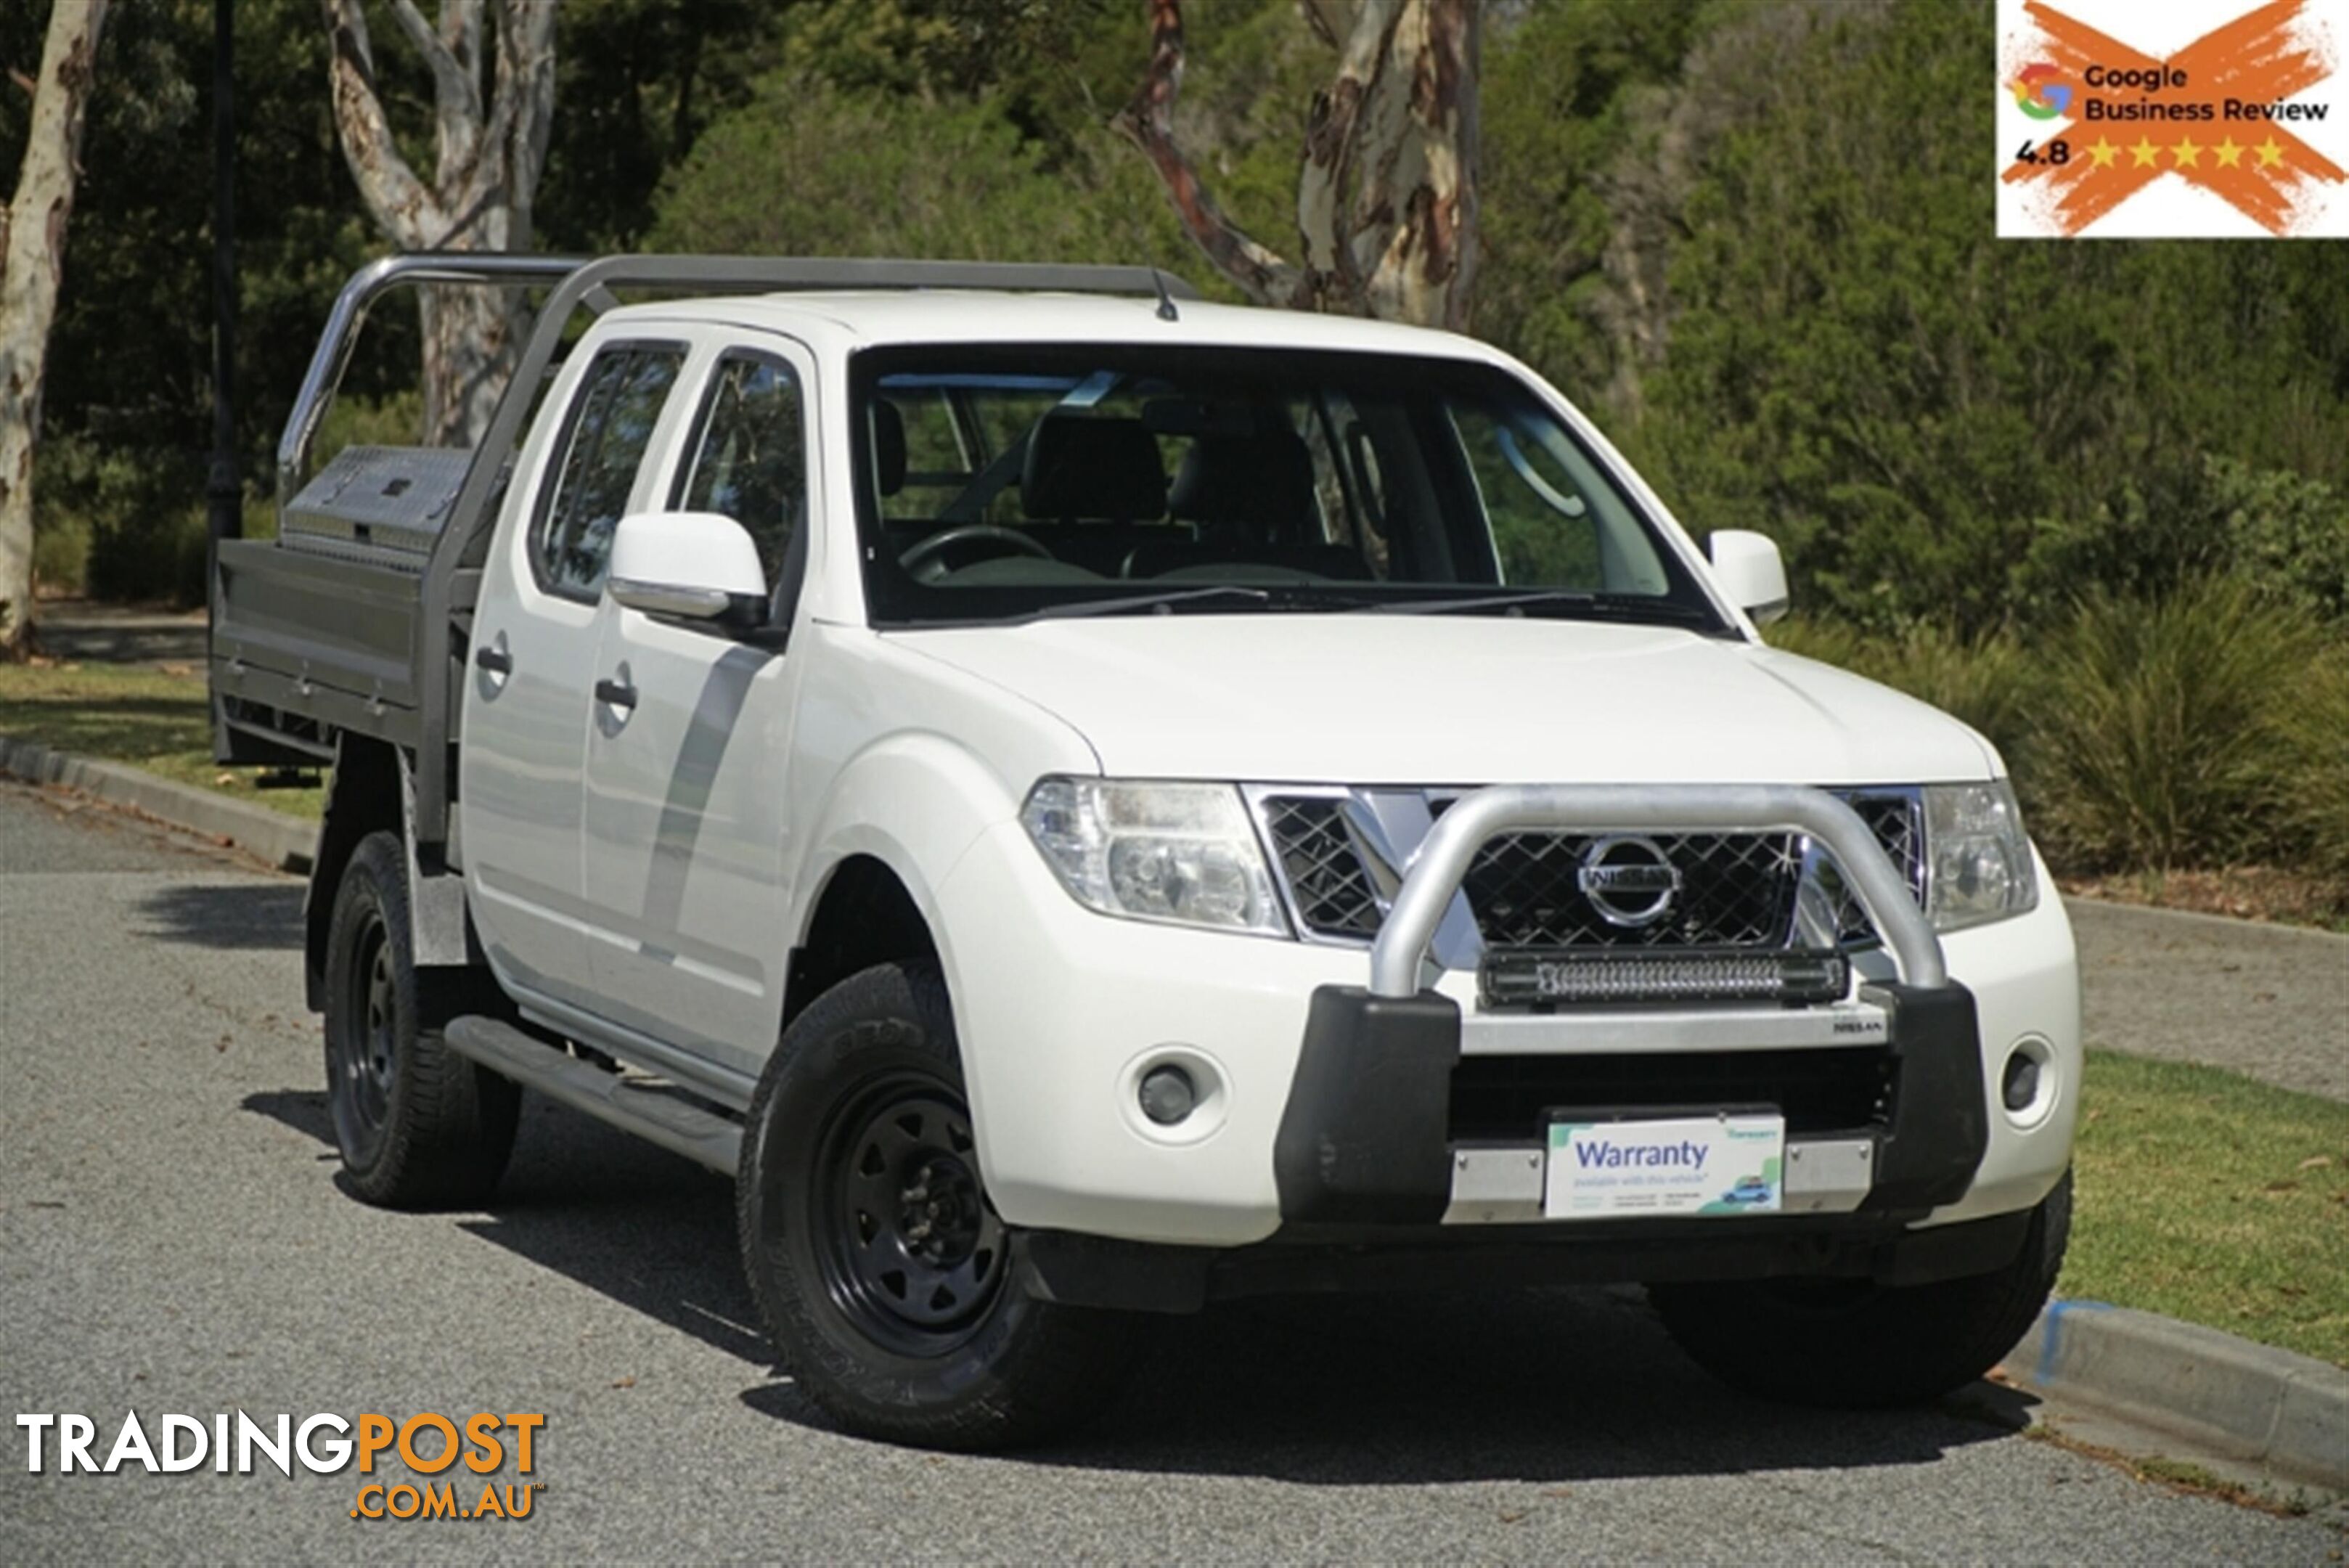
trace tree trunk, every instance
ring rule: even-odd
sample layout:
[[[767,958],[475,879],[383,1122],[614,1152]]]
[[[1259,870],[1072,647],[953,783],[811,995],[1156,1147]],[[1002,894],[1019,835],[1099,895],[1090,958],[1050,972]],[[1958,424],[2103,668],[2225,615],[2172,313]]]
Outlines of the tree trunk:
[[[19,658],[29,649],[33,614],[33,462],[39,424],[47,347],[55,315],[95,57],[110,0],[54,0],[16,191],[0,221],[0,659]]]
[[[1256,302],[1340,312],[1464,330],[1470,320],[1476,257],[1477,71],[1480,0],[1353,0],[1352,5],[1312,4],[1304,12],[1315,33],[1340,51],[1336,74],[1310,107],[1300,167],[1297,215],[1301,260],[1292,264],[1229,222],[1176,143],[1172,118],[1185,65],[1181,0],[1146,0],[1154,49],[1142,86],[1114,123],[1151,161],[1185,228],[1212,265]]]
[[[371,215],[388,238],[402,250],[503,251],[531,248],[534,191],[544,164],[554,99],[555,0],[441,0],[438,26],[427,20],[412,0],[392,0],[392,13],[406,38],[423,57],[434,81],[436,166],[429,182],[416,174],[397,148],[378,88],[362,0],[321,0],[330,37],[333,110],[345,156]],[[466,287],[425,290],[421,297],[424,441],[434,445],[473,445],[485,429],[512,372],[529,323],[518,291]],[[484,40],[492,51],[488,99],[482,99]]]
[[[485,430],[517,362],[529,319],[511,291],[476,287],[449,287],[420,290],[425,440],[431,445],[470,445]]]

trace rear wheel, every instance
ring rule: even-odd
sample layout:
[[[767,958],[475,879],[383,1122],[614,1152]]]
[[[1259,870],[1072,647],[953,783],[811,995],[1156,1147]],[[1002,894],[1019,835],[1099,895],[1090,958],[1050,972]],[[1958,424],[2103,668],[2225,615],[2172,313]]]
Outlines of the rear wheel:
[[[428,981],[412,961],[404,849],[396,836],[377,832],[357,846],[337,888],[326,955],[325,1052],[332,1119],[347,1183],[367,1202],[400,1208],[472,1204],[491,1196],[511,1154],[519,1113],[520,1086],[449,1051],[438,1035],[420,1032],[421,990]]]
[[[912,961],[868,968],[820,997],[787,1029],[750,1110],[738,1189],[738,1216],[746,1269],[766,1327],[804,1393],[844,1428],[870,1437],[927,1447],[981,1449],[1037,1440],[1091,1415],[1112,1394],[1125,1354],[1117,1316],[1034,1299],[1015,1277],[1009,1233],[985,1196],[949,1009],[934,965]]]
[[[1746,1392],[1787,1402],[1837,1407],[1889,1407],[1929,1402],[1983,1376],[2022,1338],[2047,1300],[2065,1254],[2071,1210],[2071,1178],[2068,1172],[2033,1214],[2023,1243],[2009,1264],[1990,1273],[1917,1285],[1889,1287],[1865,1281],[1795,1280],[1651,1285],[1648,1294],[1668,1331],[1692,1358],[1725,1383]]]

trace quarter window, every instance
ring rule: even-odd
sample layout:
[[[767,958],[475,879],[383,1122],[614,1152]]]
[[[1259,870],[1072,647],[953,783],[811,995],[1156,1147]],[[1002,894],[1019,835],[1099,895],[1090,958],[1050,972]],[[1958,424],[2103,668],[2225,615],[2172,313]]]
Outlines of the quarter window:
[[[536,535],[535,564],[544,587],[568,597],[591,599],[599,592],[607,568],[613,533],[626,509],[658,418],[683,361],[682,350],[667,347],[630,346],[605,349],[590,367],[581,386],[558,477]]]

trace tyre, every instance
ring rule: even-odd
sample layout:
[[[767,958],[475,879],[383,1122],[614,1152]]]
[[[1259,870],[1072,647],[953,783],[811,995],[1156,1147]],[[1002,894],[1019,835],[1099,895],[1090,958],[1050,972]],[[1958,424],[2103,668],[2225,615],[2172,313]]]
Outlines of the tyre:
[[[404,851],[398,837],[380,831],[361,840],[345,869],[334,904],[326,957],[325,1054],[332,1118],[347,1181],[356,1195],[371,1203],[398,1209],[478,1204],[491,1196],[512,1152],[519,1114],[520,1086],[448,1050],[437,1034],[419,1032],[423,979],[413,963]]]
[[[1009,1234],[983,1193],[950,1007],[934,964],[901,961],[864,970],[819,997],[786,1030],[749,1111],[738,1188],[738,1221],[746,1270],[765,1328],[805,1395],[842,1428],[862,1436],[922,1447],[977,1450],[1033,1442],[1091,1416],[1112,1395],[1126,1355],[1120,1316],[1034,1299],[1015,1276]]]
[[[1795,1280],[1652,1285],[1648,1293],[1666,1329],[1689,1355],[1720,1380],[1748,1393],[1787,1402],[1837,1407],[1879,1407],[1928,1402],[1982,1376],[2022,1338],[2048,1298],[2066,1250],[2071,1209],[2069,1172],[2034,1211],[2023,1243],[2009,1265],[1990,1273],[1917,1285],[1888,1286],[1863,1281]]]

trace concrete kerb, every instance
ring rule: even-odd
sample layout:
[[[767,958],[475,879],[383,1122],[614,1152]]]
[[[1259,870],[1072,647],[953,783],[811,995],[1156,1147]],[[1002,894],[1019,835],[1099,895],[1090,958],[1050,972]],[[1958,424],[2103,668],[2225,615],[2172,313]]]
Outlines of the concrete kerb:
[[[130,766],[79,757],[0,734],[0,772],[30,783],[69,787],[110,805],[127,808],[176,828],[234,846],[274,867],[296,872],[307,870],[316,851],[317,824],[160,778]]]
[[[2302,1355],[2154,1314],[2093,1302],[2052,1302],[2003,1366],[2015,1386],[2060,1398],[2261,1467],[2282,1480],[2349,1492],[2349,1371]],[[316,824],[162,779],[127,765],[98,762],[0,735],[0,772],[37,784],[65,785],[202,836],[225,841],[281,869],[305,871],[316,851]]]
[[[2349,1371],[2295,1353],[2257,1344],[2215,1330],[2095,1301],[2052,1302],[2003,1365],[2008,1377],[2018,1386],[2098,1412],[2258,1467],[2281,1480],[2349,1492]]]

